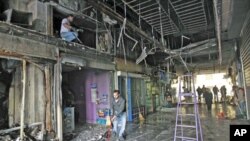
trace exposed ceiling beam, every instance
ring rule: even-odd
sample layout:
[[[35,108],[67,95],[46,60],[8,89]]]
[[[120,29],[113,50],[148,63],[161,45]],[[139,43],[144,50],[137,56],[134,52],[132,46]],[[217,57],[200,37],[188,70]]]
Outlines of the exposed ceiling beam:
[[[98,0],[86,0],[86,2],[87,2],[95,8],[104,13],[108,15],[112,18],[116,20],[118,23],[123,24],[124,20],[124,17],[123,17],[112,9],[107,6],[102,2]],[[127,21],[126,24],[127,27],[129,28],[133,31],[134,31],[141,36],[147,40],[148,40],[152,43],[154,42],[156,45],[158,47],[162,49],[163,49],[163,45],[156,40],[154,39],[138,27],[129,21]],[[169,49],[168,52],[171,52]]]

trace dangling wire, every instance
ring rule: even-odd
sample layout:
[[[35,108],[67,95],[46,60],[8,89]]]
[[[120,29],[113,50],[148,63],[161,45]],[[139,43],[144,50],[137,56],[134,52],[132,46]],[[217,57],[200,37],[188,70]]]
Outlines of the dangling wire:
[[[161,35],[161,40],[163,47],[164,45],[164,38],[163,35],[164,37],[163,32],[162,17],[162,13],[161,8],[159,3],[159,11],[160,21]]]
[[[122,41],[121,39],[123,50],[124,56],[125,66],[127,64],[126,53],[124,41],[124,38],[122,36]]]
[[[141,30],[141,4],[139,0],[139,27]],[[144,43],[142,37],[141,40],[141,45],[140,45],[141,47],[142,53],[144,49],[143,46],[144,48]],[[145,58],[143,59],[146,67],[147,67],[147,63]]]

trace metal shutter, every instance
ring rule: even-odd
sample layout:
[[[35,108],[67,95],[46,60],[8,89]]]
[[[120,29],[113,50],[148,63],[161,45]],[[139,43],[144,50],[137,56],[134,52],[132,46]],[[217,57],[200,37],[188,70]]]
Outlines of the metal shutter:
[[[241,51],[240,49],[241,54],[243,67],[245,76],[246,86],[250,86],[250,12],[249,12],[245,23],[244,24],[241,34]]]
[[[240,48],[240,52],[241,56],[240,56],[242,61],[243,75],[245,79],[245,87],[247,107],[247,116],[249,120],[250,106],[250,10],[248,13],[242,29],[241,34]]]

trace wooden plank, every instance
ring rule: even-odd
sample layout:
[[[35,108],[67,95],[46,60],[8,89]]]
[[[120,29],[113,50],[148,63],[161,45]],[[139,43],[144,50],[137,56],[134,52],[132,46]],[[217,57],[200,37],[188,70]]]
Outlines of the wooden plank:
[[[51,67],[47,66],[45,68],[45,85],[46,101],[45,106],[46,104],[46,118],[45,116],[46,122],[45,120],[46,125],[45,123],[46,127],[45,125],[46,130],[50,132],[52,129],[51,114],[51,78],[50,80],[51,76],[50,78],[51,73],[50,68]]]
[[[21,107],[21,111],[20,116],[21,114],[20,129],[20,140],[23,140],[24,138],[24,116],[25,104],[26,88],[26,61],[24,60],[21,62],[23,63],[22,72],[22,76],[23,80],[22,81],[23,85],[22,90],[22,96]]]

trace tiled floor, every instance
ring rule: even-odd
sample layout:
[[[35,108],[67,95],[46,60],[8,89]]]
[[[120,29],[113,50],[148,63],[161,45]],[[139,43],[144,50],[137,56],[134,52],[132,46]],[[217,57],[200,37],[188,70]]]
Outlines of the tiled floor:
[[[250,121],[244,120],[239,120],[235,119],[235,107],[230,105],[218,104],[213,104],[211,113],[206,110],[206,104],[200,104],[199,107],[200,114],[204,141],[229,141],[229,124],[250,124]],[[171,110],[168,112],[159,112],[152,114],[147,117],[144,125],[140,129],[138,124],[134,123],[128,123],[126,129],[127,137],[126,141],[173,141],[174,136],[175,122],[175,111]],[[90,128],[88,127],[82,128],[82,132],[73,141],[88,141],[92,139],[95,140],[102,134],[106,131],[105,127],[96,126],[95,128]],[[217,112],[224,112],[226,118],[222,119],[217,119]],[[191,107],[186,107],[181,110],[184,112],[190,112],[194,109]],[[187,130],[184,134],[190,135],[194,134],[195,130]],[[184,122],[192,123],[190,119]],[[115,138],[111,140],[116,140]]]

